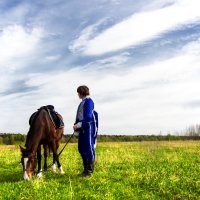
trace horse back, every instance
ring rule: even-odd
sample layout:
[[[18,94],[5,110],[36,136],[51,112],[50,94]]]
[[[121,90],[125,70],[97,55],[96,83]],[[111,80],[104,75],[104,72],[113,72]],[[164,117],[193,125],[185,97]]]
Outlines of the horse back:
[[[59,143],[62,138],[64,134],[64,128],[56,128],[51,120],[48,111],[44,108],[46,107],[41,107],[38,111],[32,114],[29,120],[30,128],[28,133],[27,136],[26,147],[28,142],[29,143],[33,140],[32,142],[36,140],[40,140],[39,143],[40,144],[49,144],[54,142]],[[62,119],[63,119],[61,115],[59,113],[59,117]]]

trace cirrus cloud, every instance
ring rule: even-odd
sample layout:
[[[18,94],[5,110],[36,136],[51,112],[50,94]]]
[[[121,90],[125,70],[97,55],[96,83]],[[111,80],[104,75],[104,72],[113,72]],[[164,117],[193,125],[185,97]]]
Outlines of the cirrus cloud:
[[[162,34],[169,31],[173,31],[176,29],[180,29],[184,26],[192,23],[199,22],[200,18],[200,2],[197,0],[184,0],[180,1],[174,1],[174,3],[164,7],[146,11],[141,11],[134,14],[128,18],[108,28],[101,33],[97,35],[93,36],[98,23],[92,26],[86,28],[82,32],[78,39],[74,41],[70,48],[72,51],[76,51],[80,52],[84,55],[100,55],[111,52],[116,51],[133,46],[138,45],[156,37],[158,37]]]

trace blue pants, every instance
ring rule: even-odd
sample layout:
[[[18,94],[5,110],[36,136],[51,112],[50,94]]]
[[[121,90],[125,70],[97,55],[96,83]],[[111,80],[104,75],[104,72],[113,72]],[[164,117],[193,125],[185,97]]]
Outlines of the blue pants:
[[[95,138],[94,136],[95,132],[94,123],[88,123],[82,127],[79,133],[78,142],[78,148],[79,152],[81,155],[82,159],[86,159],[90,161],[94,161],[95,159],[95,153],[94,148]]]

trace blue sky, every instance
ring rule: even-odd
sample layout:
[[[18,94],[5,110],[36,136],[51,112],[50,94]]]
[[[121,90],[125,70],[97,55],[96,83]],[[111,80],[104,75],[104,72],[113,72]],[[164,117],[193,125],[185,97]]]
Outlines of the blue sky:
[[[53,104],[58,112],[63,115],[65,124],[65,133],[72,133],[72,127],[75,117],[77,107],[80,101],[77,96],[76,89],[79,85],[85,84],[90,87],[92,97],[100,117],[100,134],[162,134],[182,132],[190,125],[199,124],[200,108],[200,4],[199,0],[146,0],[142,1],[130,0],[87,0],[83,1],[69,0],[36,0],[32,1],[24,0],[1,0],[0,5],[0,95],[0,132],[15,132],[27,133],[29,127],[28,122],[30,115],[43,105]]]

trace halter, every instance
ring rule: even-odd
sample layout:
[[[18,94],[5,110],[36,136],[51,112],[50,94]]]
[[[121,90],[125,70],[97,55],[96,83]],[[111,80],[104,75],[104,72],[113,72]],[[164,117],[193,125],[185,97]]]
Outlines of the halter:
[[[34,162],[34,166],[32,168],[28,169],[24,169],[25,167],[23,169],[23,172],[31,172],[35,173],[35,167],[36,169],[35,165],[36,159],[37,161],[36,157],[32,158],[28,158],[28,159],[27,163],[29,160],[33,160]],[[23,159],[25,158],[27,157],[23,157]]]

